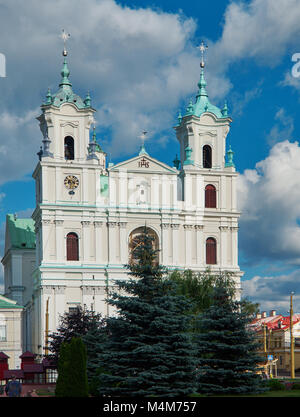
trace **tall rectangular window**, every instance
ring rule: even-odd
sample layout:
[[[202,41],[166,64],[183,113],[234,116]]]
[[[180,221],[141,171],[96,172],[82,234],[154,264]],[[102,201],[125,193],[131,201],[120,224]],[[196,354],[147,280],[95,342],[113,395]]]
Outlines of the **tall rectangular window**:
[[[7,339],[6,325],[0,325],[0,342],[5,342]]]

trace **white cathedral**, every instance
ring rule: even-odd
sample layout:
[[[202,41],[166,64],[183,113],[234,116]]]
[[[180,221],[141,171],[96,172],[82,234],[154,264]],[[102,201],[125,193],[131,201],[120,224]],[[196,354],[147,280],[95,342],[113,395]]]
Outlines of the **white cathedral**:
[[[106,161],[106,155],[97,141],[94,125],[94,112],[89,94],[84,100],[73,92],[66,56],[66,51],[58,90],[54,95],[48,90],[45,103],[41,106],[41,114],[38,118],[42,135],[42,145],[38,161],[33,173],[36,186],[36,206],[31,219],[20,219],[13,215],[7,215],[6,226],[5,251],[2,261],[4,267],[5,295],[24,307],[22,323],[22,351],[28,350],[42,356],[45,352],[47,334],[56,330],[60,315],[79,306],[99,312],[104,316],[111,314],[110,308],[105,301],[108,289],[112,287],[116,279],[127,279],[127,270],[123,268],[131,258],[133,237],[139,233],[145,225],[153,237],[155,246],[159,251],[159,262],[171,270],[182,270],[204,271],[209,267],[213,272],[233,271],[239,290],[242,273],[238,265],[238,219],[240,215],[237,209],[236,192],[237,173],[233,161],[231,148],[226,153],[226,139],[231,121],[226,104],[222,110],[210,103],[206,90],[203,58],[195,103],[190,102],[184,115],[178,117],[178,123],[174,128],[180,146],[180,160],[176,157],[172,167],[148,155],[143,143],[138,155],[115,165]]]

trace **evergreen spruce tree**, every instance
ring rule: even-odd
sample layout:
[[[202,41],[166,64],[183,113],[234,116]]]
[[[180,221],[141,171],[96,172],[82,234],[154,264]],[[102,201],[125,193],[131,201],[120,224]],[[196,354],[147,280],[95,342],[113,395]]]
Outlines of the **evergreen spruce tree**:
[[[104,344],[107,339],[107,331],[102,322],[100,327],[96,321],[94,324],[82,338],[87,350],[87,373],[89,388],[89,393],[94,396],[98,396],[99,394],[97,388],[98,384],[97,380],[97,376],[104,370],[98,367],[99,360],[98,358],[103,354]]]
[[[61,346],[58,367],[58,376],[55,393],[57,397],[88,397],[88,383],[86,367],[86,347],[80,338],[72,338],[71,343],[64,342]]]
[[[213,303],[201,316],[199,320],[199,328],[200,332],[197,335],[199,354],[199,384],[198,389],[200,393],[209,394],[235,394],[256,393],[262,390],[261,378],[257,373],[260,363],[264,360],[256,353],[259,345],[255,340],[253,335],[247,327],[247,325],[250,321],[249,313],[241,311],[240,303],[233,300],[226,289],[220,286],[215,288],[215,294],[213,299]]]
[[[127,266],[131,279],[117,282],[118,292],[114,292],[109,299],[109,303],[117,309],[117,316],[108,318],[107,322],[108,340],[105,346],[104,352],[100,357],[99,365],[106,371],[99,376],[99,391],[100,395],[121,396],[170,396],[186,395],[196,391],[195,377],[196,351],[188,332],[190,321],[189,316],[185,314],[188,308],[189,301],[184,297],[176,294],[176,287],[173,282],[168,279],[164,279],[165,269],[158,264],[156,251],[152,247],[152,240],[145,227],[144,232],[135,239],[132,255],[133,262]]]

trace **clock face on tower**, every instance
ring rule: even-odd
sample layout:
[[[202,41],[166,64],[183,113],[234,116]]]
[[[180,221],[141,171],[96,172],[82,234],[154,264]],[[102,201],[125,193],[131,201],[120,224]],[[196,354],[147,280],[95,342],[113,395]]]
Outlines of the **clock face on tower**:
[[[65,178],[64,183],[67,189],[73,190],[77,188],[79,184],[79,181],[77,177],[72,175],[70,175]]]

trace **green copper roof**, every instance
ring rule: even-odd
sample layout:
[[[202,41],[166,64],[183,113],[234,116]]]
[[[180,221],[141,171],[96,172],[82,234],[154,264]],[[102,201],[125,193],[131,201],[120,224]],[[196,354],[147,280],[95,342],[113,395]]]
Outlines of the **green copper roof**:
[[[222,111],[216,106],[210,103],[206,89],[206,82],[204,76],[204,71],[202,67],[200,76],[200,80],[198,84],[199,89],[197,94],[195,103],[193,104],[191,100],[186,110],[185,116],[193,115],[199,117],[205,112],[209,112],[214,113],[216,117],[220,118],[224,118],[228,117],[227,108],[227,104]]]
[[[52,95],[49,88],[46,97],[46,101],[43,106],[51,105],[56,107],[60,107],[63,103],[73,103],[78,109],[82,109],[91,107],[91,102],[89,92],[84,100],[78,95],[74,93],[72,89],[72,85],[69,79],[70,72],[68,67],[66,58],[65,57],[61,73],[62,78],[59,85],[59,89],[56,93]]]
[[[95,129],[95,126],[93,129],[92,141],[91,142],[96,144],[95,147],[95,152],[104,153],[105,153],[102,149],[100,145],[97,141]],[[88,152],[91,153],[92,151],[91,143],[90,143],[88,148]]]
[[[17,302],[13,300],[11,300],[1,295],[0,296],[0,309],[22,309],[23,307],[15,303]]]
[[[12,214],[7,214],[7,224],[10,241],[10,248],[29,249],[34,249],[36,246],[36,239],[34,225],[34,220],[27,218],[17,218]]]

